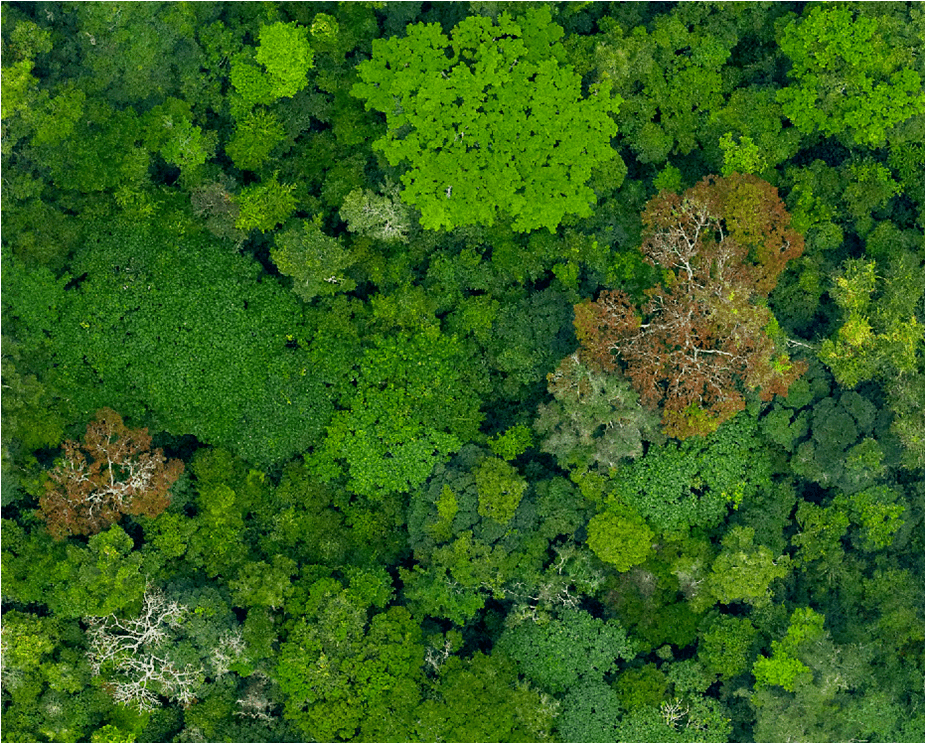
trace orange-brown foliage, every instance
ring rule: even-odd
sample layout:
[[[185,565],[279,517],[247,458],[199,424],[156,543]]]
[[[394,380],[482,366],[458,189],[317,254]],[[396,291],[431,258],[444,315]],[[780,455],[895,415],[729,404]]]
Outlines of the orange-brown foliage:
[[[156,516],[166,509],[170,500],[169,489],[182,473],[185,465],[179,460],[166,461],[161,449],[150,451],[151,439],[146,429],[128,429],[119,414],[105,407],[88,426],[82,443],[71,440],[63,443],[63,457],[50,472],[45,494],[40,498],[39,514],[45,521],[49,532],[59,540],[71,535],[95,534],[120,519],[122,514]]]
[[[734,174],[727,178],[709,177],[680,196],[664,192],[650,201],[643,215],[645,230],[641,251],[648,262],[665,270],[664,283],[647,291],[649,297],[640,314],[622,291],[606,291],[594,302],[586,301],[576,306],[576,326],[583,360],[602,369],[624,371],[640,395],[643,403],[662,410],[665,433],[681,438],[712,431],[744,407],[744,390],[758,390],[764,400],[783,393],[804,368],[775,353],[774,343],[766,330],[775,319],[762,301],[772,290],[787,261],[803,252],[803,238],[790,227],[790,217],[773,187],[755,176]]]

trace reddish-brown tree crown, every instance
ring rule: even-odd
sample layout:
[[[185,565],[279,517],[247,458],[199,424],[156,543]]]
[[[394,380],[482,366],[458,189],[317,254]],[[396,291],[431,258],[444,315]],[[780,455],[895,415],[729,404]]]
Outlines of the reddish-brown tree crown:
[[[790,218],[774,187],[754,176],[735,174],[725,178],[709,177],[681,195],[663,192],[649,202],[643,214],[644,238],[641,248],[645,261],[664,270],[663,283],[647,291],[648,299],[639,312],[623,291],[604,291],[595,302],[586,301],[577,305],[575,323],[583,360],[604,370],[620,370],[628,377],[644,403],[662,411],[665,433],[679,438],[709,433],[744,407],[744,391],[757,389],[764,400],[785,392],[804,369],[777,351],[769,332],[775,321],[765,302],[787,262],[803,252],[803,237],[790,227]]]
[[[170,500],[169,489],[183,472],[184,466],[181,460],[166,461],[161,449],[150,451],[151,439],[146,429],[128,429],[118,412],[105,408],[97,412],[95,420],[89,424],[83,442],[65,441],[62,457],[50,471],[45,493],[40,499],[39,515],[45,520],[49,532],[58,540],[71,535],[88,535],[97,533],[120,519],[122,514],[156,516],[166,509]]]

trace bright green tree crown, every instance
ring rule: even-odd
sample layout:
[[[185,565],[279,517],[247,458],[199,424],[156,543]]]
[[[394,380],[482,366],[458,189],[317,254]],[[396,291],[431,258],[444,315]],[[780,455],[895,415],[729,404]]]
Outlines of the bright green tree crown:
[[[566,214],[589,215],[596,196],[586,184],[593,169],[616,155],[610,143],[617,127],[609,115],[622,101],[611,97],[607,83],[582,99],[580,76],[569,66],[559,64],[565,53],[558,41],[564,31],[551,20],[549,10],[541,7],[515,20],[504,12],[495,20],[479,16],[468,17],[453,30],[451,42],[436,24],[409,25],[407,37],[373,41],[373,58],[358,65],[360,81],[352,88],[352,95],[366,100],[366,107],[386,114],[387,135],[373,143],[393,166],[407,160],[411,167],[402,177],[404,200],[422,211],[421,224],[430,230],[473,224],[492,225],[499,216],[511,217],[513,230],[525,232],[544,226],[553,232]]]

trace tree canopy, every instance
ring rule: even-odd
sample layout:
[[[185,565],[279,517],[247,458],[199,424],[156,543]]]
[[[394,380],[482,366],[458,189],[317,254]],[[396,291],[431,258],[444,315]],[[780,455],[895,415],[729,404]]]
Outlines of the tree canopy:
[[[0,433],[2,742],[598,741],[657,742],[867,741],[924,742],[924,731],[924,207],[924,16],[922,3],[366,2],[308,3],[0,2],[2,405]]]

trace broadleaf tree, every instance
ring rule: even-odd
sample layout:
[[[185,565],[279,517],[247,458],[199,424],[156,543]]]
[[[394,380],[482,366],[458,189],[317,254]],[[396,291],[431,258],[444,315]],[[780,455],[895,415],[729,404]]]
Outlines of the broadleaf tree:
[[[373,144],[393,166],[407,162],[410,167],[402,176],[403,200],[421,210],[423,227],[437,230],[472,224],[493,225],[498,219],[510,219],[513,229],[524,232],[546,226],[552,233],[567,214],[589,215],[596,196],[587,184],[593,169],[617,156],[610,143],[617,127],[609,115],[621,101],[611,97],[605,83],[583,98],[580,77],[563,61],[564,52],[559,40],[563,33],[545,6],[514,19],[504,12],[495,19],[472,15],[458,24],[448,39],[437,23],[410,25],[406,36],[374,41],[372,58],[358,65],[359,80],[351,94],[365,100],[366,107],[386,114],[387,134]]]

